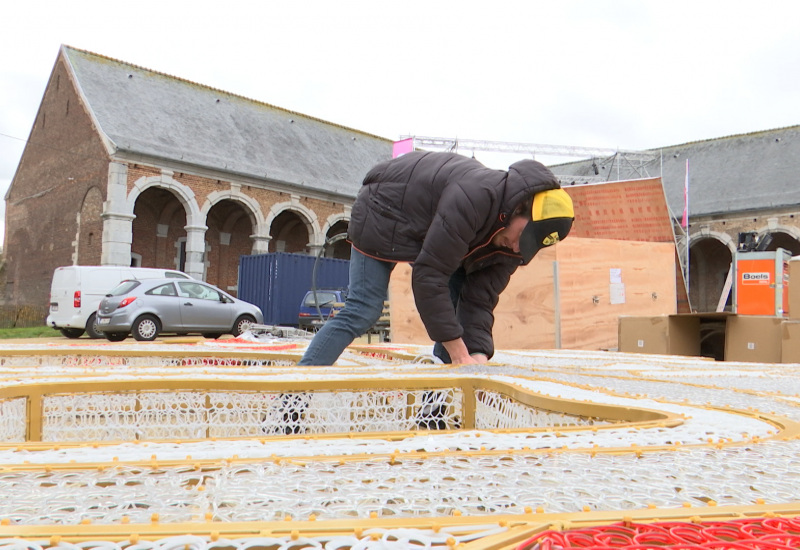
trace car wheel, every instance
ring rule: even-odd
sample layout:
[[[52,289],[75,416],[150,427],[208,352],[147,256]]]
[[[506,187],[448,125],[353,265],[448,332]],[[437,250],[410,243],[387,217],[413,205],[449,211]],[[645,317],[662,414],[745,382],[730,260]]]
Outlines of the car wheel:
[[[113,342],[119,342],[125,340],[127,336],[127,333],[113,332],[105,332],[104,335],[107,340]]]
[[[103,333],[97,329],[97,318],[95,313],[92,313],[87,321],[85,330],[88,336],[92,339],[99,339],[104,337]]]
[[[217,339],[221,337],[223,335],[220,333],[202,333],[202,337],[209,339]]]
[[[159,333],[161,328],[158,319],[151,315],[142,315],[133,323],[132,330],[133,337],[138,341],[151,341],[155,340]]]
[[[234,336],[238,336],[247,330],[250,326],[255,323],[255,319],[249,315],[240,315],[236,320],[234,324],[231,332]]]
[[[84,330],[76,328],[71,328],[65,327],[63,328],[59,328],[59,330],[64,337],[72,339],[76,339],[83,335]]]

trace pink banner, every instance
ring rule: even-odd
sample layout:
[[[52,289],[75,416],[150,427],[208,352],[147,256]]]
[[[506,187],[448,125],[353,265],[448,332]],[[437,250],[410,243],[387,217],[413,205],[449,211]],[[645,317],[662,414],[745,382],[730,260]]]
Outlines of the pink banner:
[[[408,139],[397,141],[393,143],[393,158],[396,158],[410,152],[414,150],[414,138],[408,138]]]

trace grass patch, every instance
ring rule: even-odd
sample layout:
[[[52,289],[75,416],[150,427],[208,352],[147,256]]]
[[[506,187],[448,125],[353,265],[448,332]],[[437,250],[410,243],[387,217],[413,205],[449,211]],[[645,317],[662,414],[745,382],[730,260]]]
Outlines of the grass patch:
[[[44,326],[39,326],[36,327],[0,328],[0,339],[32,338],[49,337],[60,336],[59,332],[50,327]]]

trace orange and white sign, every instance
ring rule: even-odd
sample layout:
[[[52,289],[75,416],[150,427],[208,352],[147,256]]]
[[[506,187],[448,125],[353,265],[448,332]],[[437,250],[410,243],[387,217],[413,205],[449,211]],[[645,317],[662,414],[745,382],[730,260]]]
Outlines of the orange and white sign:
[[[742,285],[769,285],[771,282],[771,274],[768,272],[746,272],[742,274]]]

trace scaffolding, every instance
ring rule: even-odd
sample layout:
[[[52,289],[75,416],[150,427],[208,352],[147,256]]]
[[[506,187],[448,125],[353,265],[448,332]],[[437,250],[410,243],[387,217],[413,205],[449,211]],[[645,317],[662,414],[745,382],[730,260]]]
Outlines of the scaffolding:
[[[653,167],[660,158],[660,153],[651,151],[639,151],[597,147],[590,147],[482,140],[424,136],[404,135],[400,139],[413,139],[414,148],[433,151],[459,152],[459,150],[504,153],[531,155],[531,159],[537,156],[561,156],[591,162],[583,168],[590,173],[562,174],[557,176],[562,184],[579,183],[597,183],[607,181],[653,177],[648,171],[648,167]],[[608,169],[605,174],[600,174],[600,166]],[[657,175],[661,175],[660,162],[658,162],[658,171]]]

